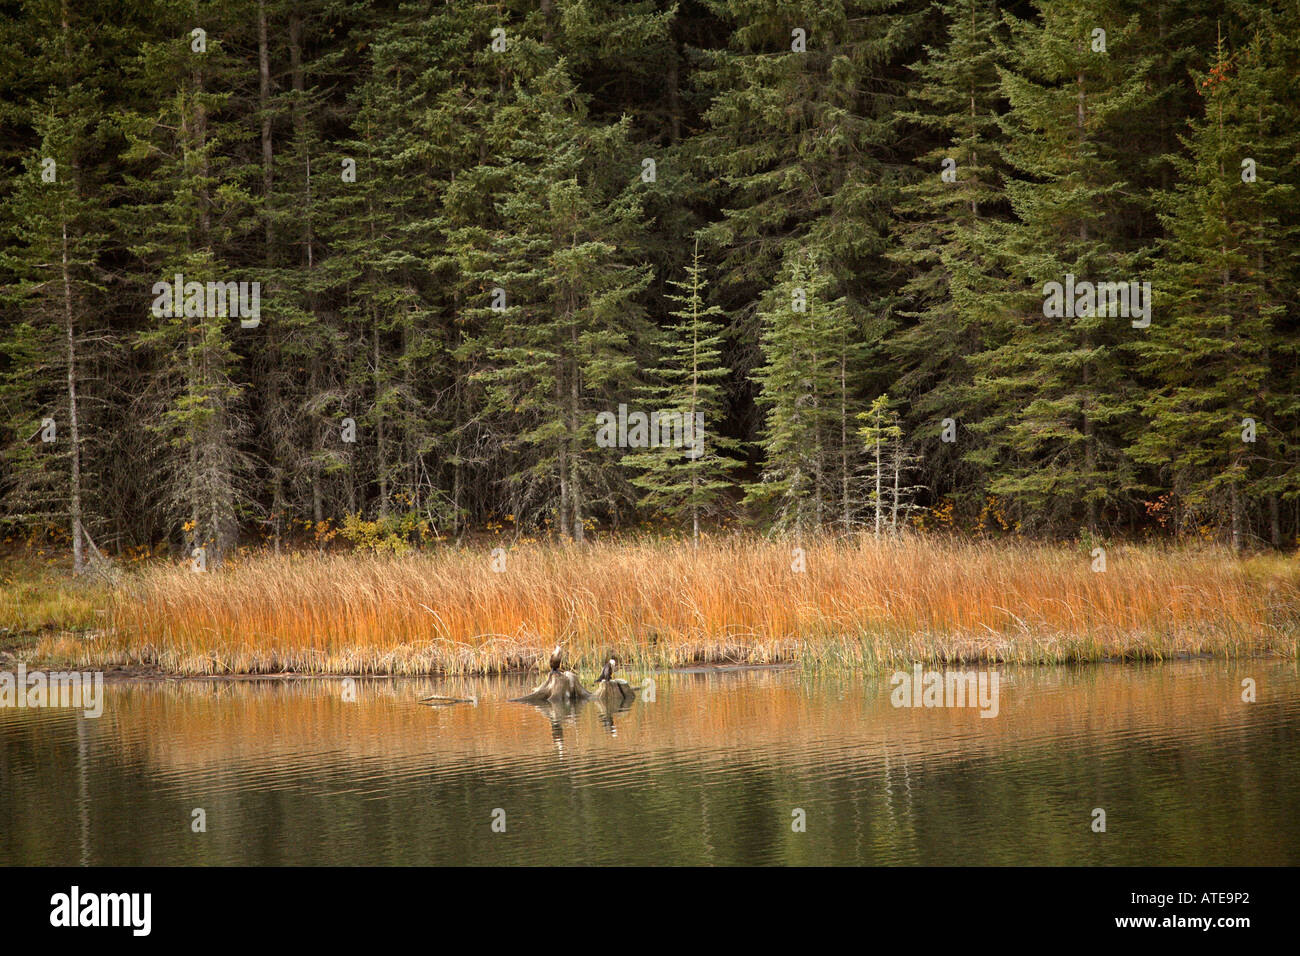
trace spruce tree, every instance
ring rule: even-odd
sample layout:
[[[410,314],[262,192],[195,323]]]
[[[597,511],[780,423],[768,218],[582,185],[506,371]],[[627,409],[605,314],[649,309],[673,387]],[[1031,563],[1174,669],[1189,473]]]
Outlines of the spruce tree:
[[[188,5],[178,4],[163,17],[171,37],[143,43],[136,82],[144,97],[140,107],[119,117],[129,145],[125,155],[131,250],[137,258],[136,310],[145,320],[134,344],[147,353],[150,365],[145,417],[149,432],[159,441],[147,466],[156,469],[155,505],[165,516],[171,533],[183,535],[188,553],[200,550],[209,570],[218,568],[237,539],[241,523],[254,501],[249,481],[252,463],[243,444],[249,427],[237,337],[247,349],[270,316],[236,317],[234,308],[210,308],[203,290],[208,282],[257,282],[239,263],[239,243],[254,226],[248,168],[237,162],[230,148],[250,133],[230,111],[233,61],[222,39],[223,20],[215,17],[196,22]],[[179,311],[166,300],[175,290],[161,292],[158,283],[175,283],[178,275],[183,284]]]
[[[854,326],[844,297],[834,295],[832,281],[811,253],[791,256],[778,283],[764,301],[761,317],[763,365],[754,373],[765,418],[759,443],[764,456],[760,479],[747,487],[746,500],[769,510],[776,527],[801,533],[837,523],[843,531],[851,530],[858,503],[854,480],[861,451],[852,424],[858,410],[861,375],[862,341]]]
[[[986,411],[971,427],[984,439],[966,458],[992,475],[989,492],[1009,499],[1026,528],[1080,521],[1091,534],[1099,531],[1104,509],[1122,505],[1136,480],[1123,449],[1137,401],[1123,359],[1125,345],[1142,332],[1126,317],[1080,302],[1049,301],[1052,282],[1068,287],[1071,275],[1084,282],[1128,283],[1142,278],[1143,252],[1125,240],[1120,225],[1132,202],[1120,172],[1125,144],[1115,136],[1115,124],[1146,102],[1145,59],[1135,55],[1137,20],[1121,20],[1106,0],[1081,3],[1040,0],[1038,22],[1004,15],[1011,35],[999,74],[1009,111],[1002,119],[1002,154],[1014,173],[1005,185],[1014,220],[990,226],[991,248],[1007,274],[1007,297],[996,294],[986,313],[997,317],[989,347],[969,359],[975,370],[973,397]]]
[[[474,260],[481,291],[477,304],[489,363],[476,374],[491,409],[508,422],[512,460],[508,477],[518,501],[514,514],[553,512],[558,533],[580,541],[599,506],[613,507],[629,490],[624,476],[600,467],[595,440],[596,414],[618,406],[618,397],[633,394],[637,376],[636,349],[647,332],[637,298],[651,279],[648,270],[630,261],[622,251],[642,226],[629,165],[621,176],[615,159],[627,156],[627,125],[599,126],[587,120],[583,100],[560,62],[532,80],[517,83],[513,101],[500,108],[497,121],[511,136],[498,152],[500,229],[469,238],[482,244]]]
[[[963,432],[961,442],[943,442],[944,420],[971,422],[984,412],[970,386],[973,378],[969,358],[987,347],[989,326],[995,324],[1000,305],[990,292],[1005,285],[1005,277],[991,252],[987,224],[1008,218],[1003,188],[1006,165],[1001,156],[998,117],[1003,103],[997,64],[1002,23],[993,0],[958,0],[938,6],[944,31],[940,43],[926,47],[913,67],[912,106],[900,116],[921,130],[934,145],[918,154],[916,180],[902,188],[892,231],[899,245],[888,256],[906,270],[898,311],[902,326],[890,337],[888,353],[899,373],[890,390],[904,399],[909,432],[919,436],[934,494],[978,495],[987,476],[961,457],[975,433]]]
[[[6,475],[0,489],[8,515],[22,526],[51,525],[64,531],[70,547],[74,574],[83,572],[88,554],[86,539],[90,496],[86,494],[94,393],[87,394],[87,380],[97,358],[102,361],[107,337],[94,327],[93,312],[104,296],[100,260],[108,240],[103,230],[104,205],[80,163],[85,141],[94,135],[94,102],[77,86],[59,98],[35,121],[41,140],[5,209],[16,241],[0,252],[0,268],[15,278],[4,286],[4,298],[20,319],[0,337],[0,351],[8,356],[8,369],[0,378],[0,404],[9,430],[18,439],[0,451]]]
[[[355,345],[344,353],[343,397],[338,413],[357,422],[357,446],[370,454],[350,456],[352,468],[374,463],[354,480],[373,481],[373,510],[380,519],[406,512],[439,527],[453,519],[441,486],[440,465],[451,415],[440,397],[449,387],[446,372],[451,305],[431,268],[444,253],[440,199],[450,174],[444,155],[430,139],[428,118],[454,80],[441,65],[466,39],[463,18],[440,13],[431,17],[403,18],[377,26],[370,40],[366,78],[357,91],[352,120],[353,136],[339,144],[327,174],[318,183],[318,196],[331,216],[320,232],[331,253],[322,265],[327,292],[340,297],[344,336]]]
[[[879,355],[892,318],[894,265],[888,262],[890,212],[907,164],[899,149],[898,110],[905,105],[902,62],[919,36],[924,16],[905,0],[850,0],[834,3],[719,0],[709,5],[732,29],[726,49],[707,51],[700,82],[712,97],[705,118],[709,125],[695,146],[706,173],[717,183],[715,202],[722,214],[705,236],[722,251],[719,274],[720,302],[733,317],[731,337],[746,347],[733,361],[745,375],[765,361],[758,347],[765,297],[795,249],[814,254],[858,328],[855,334]]]
[[[1173,189],[1160,195],[1159,208],[1169,236],[1162,245],[1157,320],[1139,348],[1144,369],[1157,384],[1141,405],[1147,422],[1132,444],[1133,458],[1157,466],[1177,498],[1180,525],[1223,527],[1234,548],[1245,544],[1248,496],[1297,490],[1276,481],[1289,427],[1294,428],[1294,400],[1272,385],[1279,354],[1296,357],[1284,323],[1288,303],[1294,301],[1294,268],[1289,253],[1297,239],[1296,172],[1299,143],[1294,106],[1274,99],[1291,75],[1277,39],[1261,34],[1234,56],[1221,41],[1209,70],[1194,75],[1206,111],[1180,139],[1186,151],[1171,158],[1179,179]]]
[[[707,303],[704,267],[697,240],[685,280],[669,280],[678,291],[668,297],[677,306],[669,313],[677,321],[660,332],[657,343],[661,361],[652,374],[652,384],[644,392],[653,411],[679,416],[694,442],[685,448],[668,446],[625,457],[624,463],[642,472],[633,482],[644,491],[639,504],[676,521],[689,521],[693,544],[698,548],[702,519],[717,512],[730,486],[729,475],[740,464],[732,455],[739,443],[720,433],[725,410],[722,380],[728,372],[722,362],[722,309]]]
[[[112,247],[109,213],[112,152],[108,100],[117,91],[114,58],[120,56],[131,28],[123,23],[100,23],[60,0],[23,4],[22,17],[0,35],[0,45],[11,50],[17,42],[29,55],[21,60],[21,75],[0,79],[16,96],[0,96],[0,125],[27,130],[30,138],[14,136],[10,144],[21,164],[0,211],[0,345],[0,498],[7,523],[20,532],[49,531],[70,547],[73,573],[82,573],[90,557],[99,554],[90,532],[102,530],[121,504],[97,493],[108,479],[109,380],[114,377],[118,339],[110,325],[107,288]]]

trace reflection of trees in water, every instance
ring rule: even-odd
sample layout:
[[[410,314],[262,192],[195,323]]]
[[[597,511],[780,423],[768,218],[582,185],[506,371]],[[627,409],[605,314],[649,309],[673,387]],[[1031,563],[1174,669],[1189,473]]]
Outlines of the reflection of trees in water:
[[[355,705],[340,701],[337,682],[289,682],[279,686],[120,684],[107,687],[104,718],[76,721],[70,713],[3,714],[5,747],[0,748],[0,820],[0,861],[265,863],[612,862],[859,864],[888,863],[1300,863],[1300,822],[1284,811],[1300,798],[1300,754],[1289,745],[1299,727],[1297,663],[1253,661],[1140,668],[1116,667],[1017,673],[1006,685],[1000,717],[983,720],[976,712],[892,709],[887,681],[772,673],[754,676],[662,675],[656,702],[608,710],[597,703],[536,707],[506,703],[521,686],[363,683]],[[478,695],[479,703],[428,709],[413,702],[432,689]],[[1255,676],[1271,698],[1254,706],[1239,702],[1240,675]],[[199,839],[190,833],[187,813],[197,805],[222,824]],[[1092,806],[1106,807],[1111,832],[1101,838],[1088,828]],[[499,806],[509,814],[509,832],[492,834],[489,814]],[[793,807],[807,811],[807,833],[790,832]]]

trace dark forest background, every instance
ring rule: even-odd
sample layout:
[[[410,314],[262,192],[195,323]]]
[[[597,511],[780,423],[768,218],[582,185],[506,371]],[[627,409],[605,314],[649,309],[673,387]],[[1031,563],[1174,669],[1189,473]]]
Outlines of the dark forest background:
[[[1223,540],[1241,548],[1292,547],[1300,527],[1299,223],[1300,5],[1294,0],[1046,0],[1001,4],[972,0],[752,0],[465,2],[0,0],[0,536],[105,552],[208,546],[211,562],[242,542],[284,546],[378,533],[422,541],[500,527],[580,539],[594,530],[734,526],[837,532],[910,526],[1044,537],[1149,536]],[[595,415],[624,405],[704,415],[707,454],[600,447]],[[260,324],[250,329],[228,315],[154,316],[154,285],[179,273],[196,282],[260,282]],[[1042,286],[1065,279],[1151,283],[1151,325],[1102,314],[1046,318]]]

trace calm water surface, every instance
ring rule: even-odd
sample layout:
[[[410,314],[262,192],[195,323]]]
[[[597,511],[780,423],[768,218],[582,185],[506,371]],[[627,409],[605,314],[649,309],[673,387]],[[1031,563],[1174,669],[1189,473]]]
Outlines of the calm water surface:
[[[891,707],[889,677],[811,675],[795,670],[655,674],[655,698],[614,714],[591,702],[565,713],[507,701],[530,688],[527,679],[359,681],[355,702],[345,701],[340,681],[130,682],[107,685],[103,717],[89,720],[72,711],[0,709],[0,864],[1290,864],[1300,864],[1300,671],[1295,661],[1193,662],[1156,665],[1002,670],[999,716],[983,719],[975,709],[907,709]],[[416,702],[430,693],[476,696],[478,703],[429,708]],[[1258,684],[1258,702],[1242,703],[1240,682],[1249,676]],[[207,833],[191,832],[193,809],[206,811]],[[1092,810],[1106,810],[1106,833],[1092,832]],[[791,830],[796,808],[806,815],[806,832]],[[505,832],[492,831],[496,810],[504,811]]]

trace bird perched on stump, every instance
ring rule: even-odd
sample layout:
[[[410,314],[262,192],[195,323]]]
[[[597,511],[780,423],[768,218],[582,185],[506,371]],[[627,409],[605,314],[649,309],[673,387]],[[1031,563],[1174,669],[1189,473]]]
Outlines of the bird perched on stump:
[[[618,662],[616,656],[611,656],[606,662],[598,679],[597,683],[610,681]]]
[[[554,648],[550,656],[550,670],[557,673],[561,668],[563,661],[561,646],[557,644]]]

